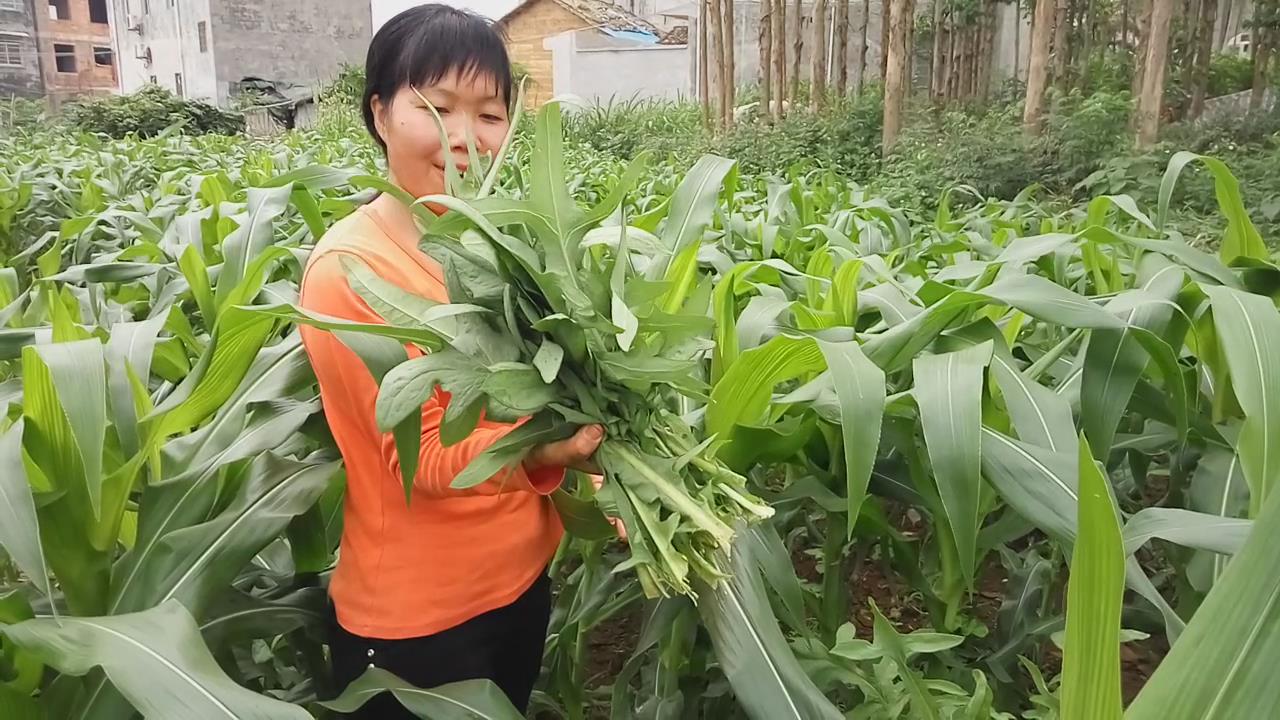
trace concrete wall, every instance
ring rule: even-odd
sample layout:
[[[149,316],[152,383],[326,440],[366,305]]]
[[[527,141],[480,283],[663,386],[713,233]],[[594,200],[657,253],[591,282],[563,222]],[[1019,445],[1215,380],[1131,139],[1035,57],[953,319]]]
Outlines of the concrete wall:
[[[556,94],[573,94],[590,103],[606,104],[612,99],[623,101],[634,97],[675,99],[695,96],[694,66],[690,61],[690,46],[647,45],[623,42],[594,31],[566,32],[546,40],[547,49],[553,54],[553,83]]]
[[[37,97],[43,94],[43,83],[37,46],[35,20],[32,14],[30,0],[20,0],[17,10],[5,9],[0,11],[0,40],[18,43],[20,58],[18,66],[0,66],[0,95],[4,96]]]
[[[89,0],[66,0],[70,17],[66,19],[52,19],[49,14],[47,1],[36,0],[34,4],[38,10],[35,14],[38,45],[41,55],[46,95],[55,107],[62,102],[77,96],[116,92],[117,82],[114,56],[111,64],[99,65],[95,60],[94,47],[112,49],[114,44],[110,22],[91,22]],[[59,72],[55,60],[55,45],[72,46],[76,66],[74,72]]]
[[[372,34],[370,0],[209,0],[212,16],[212,42],[217,54],[217,95],[220,103],[226,102],[230,85],[248,76],[303,85],[318,86],[331,81],[344,63],[363,64]]]
[[[209,0],[182,0],[171,6],[164,0],[113,0],[113,23],[116,41],[121,92],[134,93],[154,79],[155,83],[172,91],[177,92],[177,75],[181,74],[184,96],[214,102],[218,98]],[[199,27],[205,22],[206,50],[200,51]],[[151,58],[149,62],[144,58],[149,49]],[[149,3],[150,13],[143,13]]]

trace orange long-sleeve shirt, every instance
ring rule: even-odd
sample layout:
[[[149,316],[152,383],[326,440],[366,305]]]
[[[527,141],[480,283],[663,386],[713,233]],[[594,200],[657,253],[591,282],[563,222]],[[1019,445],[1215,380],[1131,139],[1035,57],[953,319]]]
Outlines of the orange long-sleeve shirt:
[[[345,462],[347,482],[340,553],[330,590],[340,624],[353,634],[380,639],[402,639],[433,634],[510,603],[528,589],[545,568],[564,532],[548,495],[562,483],[564,470],[543,469],[530,473],[520,469],[467,490],[452,490],[449,484],[471,459],[513,427],[485,421],[463,442],[443,448],[437,431],[449,396],[439,390],[422,408],[422,447],[411,500],[407,505],[393,439],[376,427],[375,408],[378,387],[359,357],[328,331],[303,326],[302,339],[317,376],[325,414]],[[409,291],[442,302],[447,300],[440,266],[416,247],[418,238],[407,210],[403,216],[366,206],[334,225],[319,242],[307,265],[301,288],[302,308],[359,322],[384,322],[348,285],[340,257],[355,256],[384,278]]]

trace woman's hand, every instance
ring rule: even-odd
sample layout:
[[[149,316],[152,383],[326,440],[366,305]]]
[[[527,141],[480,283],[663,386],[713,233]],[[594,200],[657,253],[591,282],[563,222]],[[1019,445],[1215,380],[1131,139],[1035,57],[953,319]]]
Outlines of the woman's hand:
[[[527,470],[534,470],[545,467],[553,467],[570,468],[593,474],[600,474],[600,469],[590,460],[606,435],[602,425],[590,425],[582,427],[572,436],[564,440],[537,446],[526,457],[524,465]]]

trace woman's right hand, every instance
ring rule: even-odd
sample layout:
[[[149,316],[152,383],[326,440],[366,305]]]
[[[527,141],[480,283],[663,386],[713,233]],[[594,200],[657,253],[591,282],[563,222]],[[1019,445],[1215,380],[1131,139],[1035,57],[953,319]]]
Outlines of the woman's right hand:
[[[603,425],[591,425],[582,427],[572,436],[567,439],[538,446],[527,455],[524,464],[526,470],[535,470],[546,467],[570,468],[593,474],[599,474],[600,470],[591,459],[605,437]]]

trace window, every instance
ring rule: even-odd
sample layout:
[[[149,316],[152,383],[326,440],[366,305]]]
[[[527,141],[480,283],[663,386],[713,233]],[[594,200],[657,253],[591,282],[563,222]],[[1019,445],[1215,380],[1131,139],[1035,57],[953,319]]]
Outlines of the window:
[[[23,64],[23,42],[20,37],[13,35],[0,35],[0,67],[21,67]]]
[[[23,10],[22,0],[0,0],[0,11],[13,11],[18,12]]]
[[[158,83],[158,79],[156,75],[150,75],[149,78],[149,84],[153,85],[157,85]]]
[[[97,24],[109,24],[109,17],[106,0],[88,0],[90,22]]]
[[[185,97],[184,90],[182,73],[175,73],[174,77],[175,83],[175,94],[179,97]]]
[[[198,38],[199,50],[202,54],[208,52],[207,22],[201,20],[198,24]]]
[[[94,46],[93,53],[95,65],[105,67],[110,67],[114,65],[113,48],[102,46]]]
[[[68,20],[71,18],[68,0],[49,0],[48,5],[49,18],[53,20]]]
[[[77,67],[75,49],[74,45],[64,44],[54,44],[55,67],[58,73],[76,73]]]

